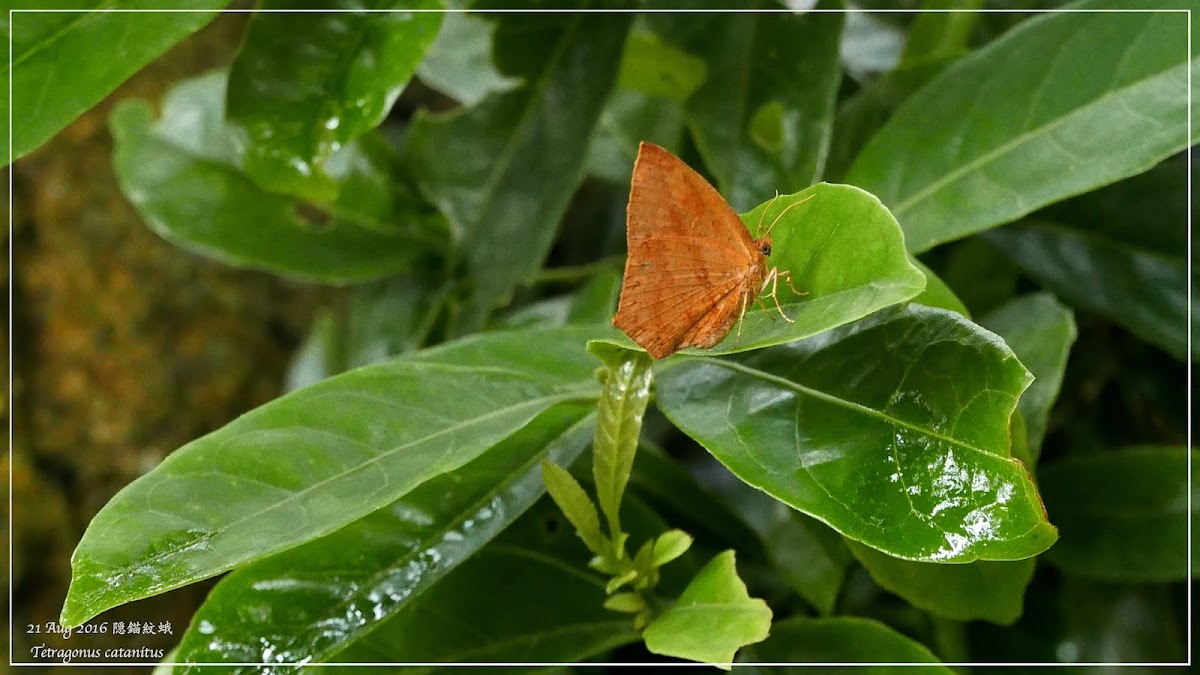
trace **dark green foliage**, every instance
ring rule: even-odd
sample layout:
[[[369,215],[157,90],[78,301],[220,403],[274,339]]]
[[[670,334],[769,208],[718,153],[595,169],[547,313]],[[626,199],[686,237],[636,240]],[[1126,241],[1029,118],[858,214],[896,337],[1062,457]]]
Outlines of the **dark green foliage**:
[[[845,15],[838,0],[818,3],[828,13],[638,14],[619,1],[533,3],[567,12],[490,14],[482,0],[467,13],[254,14],[232,68],[177,83],[161,102],[122,100],[113,108],[114,166],[123,191],[148,225],[176,244],[235,265],[326,284],[357,284],[345,310],[323,315],[295,365],[289,393],[184,446],[116,496],[93,520],[77,549],[62,623],[77,626],[110,608],[227,572],[179,640],[178,662],[241,662],[229,672],[272,672],[300,662],[653,660],[655,653],[726,665],[732,660],[919,662],[942,674],[940,661],[1179,660],[1190,492],[1184,383],[1191,355],[1186,240],[1187,69],[1198,64],[1184,12],[1120,13]],[[748,230],[797,203],[774,227],[769,265],[788,271],[799,291],[749,307],[741,324],[718,346],[653,361],[611,326],[623,260],[625,196],[639,140],[660,142],[708,177],[741,213]],[[13,155],[28,153],[146,62],[208,21],[224,3],[192,2],[203,14],[13,14]],[[342,1],[342,10],[442,8],[442,3]],[[113,54],[96,45],[116,30],[126,36]],[[1077,9],[1123,7],[1117,0],[1082,0]]]

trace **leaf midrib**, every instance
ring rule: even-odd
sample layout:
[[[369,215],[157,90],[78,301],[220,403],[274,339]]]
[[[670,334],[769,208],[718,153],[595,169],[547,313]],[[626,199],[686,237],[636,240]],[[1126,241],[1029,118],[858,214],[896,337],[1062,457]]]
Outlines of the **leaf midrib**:
[[[474,418],[436,431],[419,438],[386,450],[346,470],[323,479],[283,499],[194,539],[167,549],[154,556],[134,564],[118,566],[116,574],[103,574],[103,579],[110,582],[124,577],[135,571],[155,566],[185,550],[189,550],[202,543],[211,541],[244,523],[261,517],[303,497],[318,491],[325,486],[378,463],[402,451],[452,432],[460,431],[495,417],[511,414],[526,408],[551,405],[572,400],[582,400],[594,396],[570,390],[525,401],[512,406],[496,409]],[[253,559],[253,553],[248,556],[234,557],[226,566],[207,575],[216,574]],[[106,596],[112,588],[108,583],[86,596],[89,601]],[[186,575],[168,588],[175,588],[201,577]],[[169,590],[159,585],[149,585],[150,589]],[[406,492],[395,496],[393,500],[403,497]],[[95,572],[90,572],[88,576],[96,576]]]
[[[961,440],[890,416],[879,410],[800,384],[779,376],[749,367],[739,363],[722,359],[702,358],[705,362],[749,375],[835,405],[849,409],[899,427],[936,439],[965,450],[994,459],[1007,460],[1003,455],[992,453],[980,447],[973,446]]]
[[[550,57],[546,62],[546,66],[539,74],[529,92],[528,104],[524,106],[521,115],[513,126],[513,130],[493,166],[494,168],[484,186],[484,197],[479,202],[480,206],[471,215],[468,232],[475,239],[478,235],[477,228],[487,214],[494,211],[490,207],[498,194],[502,177],[506,175],[516,156],[516,147],[531,119],[533,110],[538,107],[553,75],[557,70],[580,24],[580,19],[576,15],[569,26],[560,36]]]
[[[546,454],[545,449],[590,423],[589,419],[595,413],[585,416],[543,447],[544,452],[532,454],[529,459],[497,484],[459,512],[457,516],[430,532],[414,550],[419,553],[432,547],[443,539],[445,534],[455,529],[469,518],[473,517],[498,495],[506,491],[518,480],[529,472]],[[362,635],[372,631],[378,626],[372,625],[345,633],[345,638],[335,650],[326,650],[313,656],[315,660],[320,660],[333,654],[360,639]],[[375,588],[382,579],[388,578],[401,563],[417,558],[415,553],[403,556],[369,577],[364,587]],[[392,616],[431,587],[434,583],[425,583],[421,591],[410,595],[403,601],[394,605],[391,612],[386,612],[380,622]],[[353,597],[349,596],[332,606],[333,610],[339,607],[348,607],[354,604]],[[456,566],[443,570],[435,582],[453,570]],[[337,611],[328,611],[326,615],[336,615]],[[296,646],[294,640],[286,646]]]
[[[23,52],[19,57],[15,57],[11,67],[14,71],[16,66],[23,63],[36,54],[44,50],[52,43],[56,42],[66,34],[73,31],[82,23],[107,9],[112,8],[118,0],[104,0],[100,5],[78,12],[79,16],[62,25],[59,30],[55,31]],[[13,9],[14,13],[38,13],[33,9],[21,10]],[[9,64],[5,63],[1,72],[10,73]],[[9,28],[9,40],[12,40],[13,27],[10,21]]]
[[[1173,65],[1168,68],[1138,80],[1118,89],[1111,89],[1103,95],[1043,125],[1019,134],[1000,146],[970,161],[955,168],[896,205],[892,211],[898,218],[916,203],[921,201],[950,184],[973,172],[980,167],[1005,154],[1022,144],[1052,131],[1062,125],[1119,95],[1122,95],[1147,83],[1167,76],[1177,69],[1188,67],[1189,63],[1195,63],[1191,61]]]

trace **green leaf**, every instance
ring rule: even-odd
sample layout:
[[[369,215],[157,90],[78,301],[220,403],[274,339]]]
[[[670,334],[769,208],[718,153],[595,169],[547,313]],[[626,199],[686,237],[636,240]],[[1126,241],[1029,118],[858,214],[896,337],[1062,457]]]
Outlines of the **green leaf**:
[[[1026,21],[970,57],[961,60],[907,101],[861,152],[845,180],[876,193],[890,207],[905,229],[907,245],[914,252],[1013,220],[1044,205],[1139,173],[1190,144],[1187,129],[1188,20],[1182,12],[1110,13],[1044,13]],[[1117,0],[1089,0],[1070,6],[1084,10],[1123,7]],[[1191,2],[1171,0],[1155,7],[1186,8]],[[1200,43],[1192,47],[1193,62]]]
[[[640,497],[646,500],[673,525],[681,527],[698,539],[716,549],[735,548],[744,561],[759,562],[765,560],[763,544],[746,526],[725,500],[701,486],[687,468],[654,446],[645,445],[637,451],[630,483]]]
[[[1180,225],[1188,221],[1188,186],[1190,182],[1186,153],[1178,153],[1148,171],[1111,185],[1047,207],[1038,216],[1053,222],[1060,222],[1114,241],[1173,257],[1186,256],[1189,228]]]
[[[652,563],[654,567],[660,567],[684,554],[692,546],[693,538],[687,533],[677,529],[667,531],[654,540],[652,551]]]
[[[922,11],[917,14],[909,28],[908,35],[898,68],[904,68],[919,64],[959,57],[966,51],[971,34],[981,15],[977,10],[984,6],[983,0],[924,0],[921,4],[921,10],[943,10],[950,9],[954,11]]]
[[[1016,298],[982,318],[981,325],[999,334],[1035,377],[1034,381],[1021,397],[1017,407],[1023,419],[1029,451],[1034,460],[1039,456],[1050,410],[1059,392],[1071,347],[1075,340],[1077,332],[1072,312],[1048,294],[1039,293]]]
[[[842,534],[901,558],[945,562],[1021,559],[1043,551],[1056,539],[1026,468],[1009,456],[1009,418],[1031,377],[999,338],[949,311],[911,305],[876,313],[867,319],[803,341],[730,359],[683,359],[661,362],[656,373],[658,404],[667,417],[745,482],[834,527]]]
[[[71,11],[29,11],[49,8],[43,0],[8,0],[1,19],[5,41],[12,49],[3,66],[4,81],[12,93],[0,106],[0,116],[14,119],[11,140],[7,125],[3,133],[4,148],[11,142],[13,161],[29,153],[97,103],[138,70],[195,31],[210,23],[230,0],[183,0],[172,5],[173,9],[200,11],[162,12],[111,12],[113,0],[82,0],[70,3]],[[120,9],[160,9],[163,3],[152,0],[122,0]]]
[[[130,484],[95,516],[72,557],[73,577],[62,614],[62,624],[73,627],[108,608],[200,580],[329,533],[400,498],[428,480],[458,468],[517,431],[552,405],[597,396],[582,341],[594,330],[558,329],[486,334],[382,364],[357,369],[279,398],[180,448],[149,473]]]
[[[1068,576],[1064,580],[1060,612],[1065,629],[1054,655],[1061,661],[1086,663],[1090,662],[1123,663],[1169,662],[1182,663],[1188,661],[1188,646],[1185,639],[1186,620],[1180,609],[1180,592],[1171,586],[1142,584],[1134,585],[1100,583]],[[1188,672],[1185,667],[1178,672]]]
[[[659,99],[682,103],[700,88],[707,78],[707,66],[704,60],[663,41],[657,34],[643,30],[635,30],[630,33],[622,56],[617,83],[620,88]]]
[[[794,192],[820,180],[831,134],[834,103],[841,76],[838,51],[843,21],[841,12],[800,14],[782,13],[700,14],[654,15],[654,27],[664,39],[705,60],[708,77],[686,104],[687,123],[701,155],[716,179],[716,185],[736,210],[747,209],[775,194]],[[841,8],[841,0],[825,0],[820,6],[825,9]],[[778,8],[774,2],[753,2],[752,7]]]
[[[853,560],[841,536],[824,524],[803,514],[765,493],[739,482],[725,488],[726,495],[752,529],[758,534],[772,567],[801,597],[821,615],[833,613],[848,568]]]
[[[243,45],[230,70],[226,109],[229,120],[238,126],[245,144],[245,173],[267,190],[300,196],[319,202],[331,202],[338,194],[338,184],[324,172],[330,154],[381,123],[436,36],[443,17],[442,12],[364,11],[373,10],[441,8],[440,0],[412,2],[345,0],[323,4],[322,8],[342,11],[307,13],[271,11],[295,7],[291,0],[263,0],[247,29]]]
[[[541,465],[543,481],[549,494],[590,550],[597,556],[606,557],[610,555],[611,547],[601,531],[599,518],[595,506],[584,490],[568,471],[560,466],[544,460]]]
[[[1200,500],[1195,493],[1200,455],[1192,452],[1190,481],[1188,470],[1188,453],[1185,448],[1144,446],[1090,456],[1072,457],[1045,466],[1039,474],[1047,508],[1061,529],[1061,539],[1046,555],[1047,560],[1064,570],[1100,579],[1127,581],[1173,581],[1187,578],[1189,484],[1193,519]]]
[[[981,315],[1009,301],[1017,292],[1019,269],[1006,255],[991,245],[982,237],[987,235],[970,237],[947,246],[947,258],[941,268],[941,277],[971,311],[976,315]]]
[[[1033,576],[1035,562],[1032,558],[1018,561],[977,561],[967,564],[941,564],[898,559],[853,541],[849,541],[851,551],[881,587],[896,594],[914,606],[942,617],[961,621],[984,620],[1001,625],[1010,625],[1022,615],[1025,590]]]
[[[913,298],[924,288],[925,276],[909,261],[896,220],[872,195],[850,186],[821,183],[796,194],[772,199],[740,217],[752,233],[768,227],[778,216],[779,221],[771,232],[772,254],[766,264],[791,273],[794,287],[808,295],[796,296],[780,281],[778,297],[783,312],[793,321],[784,321],[769,296],[756,306],[748,307],[740,327],[735,327],[724,341],[708,350],[686,349],[683,354],[719,355],[751,350],[808,337],[856,320],[885,307]],[[624,336],[614,343],[632,349],[641,349]]]
[[[943,59],[895,69],[865,84],[862,88],[838,104],[825,175],[827,181],[843,181],[851,164],[867,142],[884,124],[900,104],[948,66],[954,60]],[[853,14],[849,16],[871,16]],[[848,18],[848,24],[854,22]]]
[[[620,503],[631,473],[645,410],[650,398],[650,387],[653,379],[651,367],[652,359],[644,353],[620,349],[604,344],[589,344],[589,350],[603,362],[605,370],[602,379],[602,390],[598,405],[596,437],[593,450],[593,473],[600,507],[607,519],[610,537],[615,540],[621,531],[618,518]]]
[[[291,360],[284,389],[288,392],[308,386],[337,373],[378,362],[418,349],[427,338],[431,321],[441,307],[445,291],[433,291],[423,282],[409,278],[398,278],[354,287],[345,306],[318,315],[306,339]]]
[[[738,648],[764,640],[769,632],[772,612],[763,600],[749,597],[745,585],[736,573],[734,550],[729,550],[717,556],[698,572],[676,603],[651,622],[646,628],[643,635],[647,649],[653,653],[708,663],[728,671]]]
[[[377,630],[334,657],[338,663],[424,663],[429,665],[405,668],[405,672],[431,672],[437,663],[578,662],[638,639],[629,616],[602,607],[606,599],[602,580],[581,566],[588,553],[562,520],[561,512],[553,504],[543,500],[496,539],[406,606]],[[333,672],[361,673],[361,666],[332,666]],[[332,667],[323,667],[314,672],[329,673]]]
[[[537,462],[542,457],[569,464],[587,448],[594,422],[582,403],[554,406],[518,432],[459,469],[434,478],[393,503],[325,537],[239,569],[224,578],[209,595],[182,638],[178,661],[232,663],[325,661],[371,632],[475,554],[533,504],[543,492]],[[232,672],[260,672],[257,666],[229,667]],[[199,672],[205,669],[197,667],[176,672]]]
[[[425,84],[467,106],[473,106],[491,93],[505,91],[520,84],[521,78],[505,76],[497,70],[491,56],[496,24],[482,16],[461,12],[452,12],[446,14],[438,35],[428,49],[416,72]]]
[[[683,106],[677,102],[654,98],[637,91],[617,90],[609,99],[602,112],[587,157],[587,173],[623,187],[630,185],[633,168],[641,140],[652,142],[672,151],[677,151],[682,143],[684,131]]]
[[[1189,329],[1200,331],[1200,305],[1193,299],[1190,321],[1188,298],[1189,280],[1186,259],[1181,255],[1171,256],[1131,246],[1091,233],[1047,223],[1034,223],[1008,227],[987,233],[987,240],[1005,252],[1021,269],[1071,304],[1103,315],[1120,324],[1139,337],[1180,359],[1186,359]]]
[[[508,92],[491,95],[473,107],[439,114],[419,113],[413,122],[407,139],[405,161],[422,190],[447,217],[463,244],[474,287],[458,330],[459,334],[478,329],[492,309],[508,300],[515,285],[529,280],[540,266],[553,241],[557,226],[583,173],[590,137],[615,77],[618,59],[630,18],[622,13],[587,17],[574,12],[533,15],[500,15],[495,41],[497,63],[504,75],[523,78],[523,85]]]
[[[570,324],[582,325],[591,324],[609,324],[616,308],[620,285],[620,276],[617,271],[611,270],[596,275],[576,293],[571,302],[566,321]]]
[[[932,307],[946,309],[957,313],[969,319],[971,316],[967,308],[950,287],[927,266],[919,260],[913,259],[914,264],[922,271],[926,279],[926,289],[912,299],[912,302]]]
[[[926,647],[876,620],[856,617],[841,617],[819,618],[795,617],[774,623],[769,639],[751,648],[756,660],[780,663],[901,663],[905,664],[926,663],[937,664],[939,659]],[[904,668],[901,672],[937,675],[950,675],[953,671],[943,665]],[[893,667],[886,666],[837,668],[837,672],[887,673],[895,671]]]
[[[360,205],[320,209],[302,200],[262,191],[240,169],[240,156],[222,113],[225,75],[212,73],[177,85],[165,98],[162,118],[153,122],[149,106],[142,100],[125,101],[115,108],[109,121],[116,141],[114,165],[122,190],[151,228],[173,243],[235,265],[271,271],[291,278],[336,283],[374,279],[410,269],[414,263],[443,245],[430,220],[374,194],[373,199],[382,211],[377,217],[409,221],[393,228],[364,218]],[[364,171],[377,171],[366,157],[338,159],[350,174],[341,178],[347,183]],[[358,201],[358,191],[346,189],[342,195],[352,203]],[[352,156],[364,151],[356,144],[342,150]]]
[[[551,662],[579,662],[638,639],[631,616],[605,609],[604,582],[581,563],[589,557],[586,549],[564,521],[561,511],[548,500],[542,500],[494,541],[400,611],[393,619],[334,658],[340,663]],[[623,502],[622,519],[639,540],[666,529],[662,519],[631,496]],[[696,570],[682,563],[665,568],[664,575]]]
[[[645,609],[645,604],[638,594],[631,592],[626,592],[609,596],[603,603],[604,608],[614,611],[625,613],[639,613]]]
[[[1033,455],[1029,443],[1028,432],[1024,417],[1020,411],[1021,403],[1018,401],[1018,410],[1014,412],[1010,420],[1009,438],[1010,442],[1010,454],[1021,462],[1027,467],[1035,467],[1037,457]]]

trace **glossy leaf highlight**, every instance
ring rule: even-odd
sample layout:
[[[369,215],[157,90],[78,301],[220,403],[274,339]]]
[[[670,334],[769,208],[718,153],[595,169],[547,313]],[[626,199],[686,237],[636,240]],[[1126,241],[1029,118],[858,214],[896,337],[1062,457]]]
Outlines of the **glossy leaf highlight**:
[[[419,260],[442,247],[444,237],[427,217],[417,214],[413,205],[393,204],[390,197],[373,192],[369,199],[360,190],[342,189],[346,202],[319,208],[301,199],[263,191],[240,168],[240,153],[222,115],[225,81],[223,73],[212,73],[177,85],[165,98],[162,117],[155,122],[149,106],[141,100],[124,101],[113,110],[110,122],[116,142],[114,164],[121,189],[153,231],[180,246],[234,265],[265,270],[298,279],[336,283],[374,279],[410,269]],[[376,171],[360,146],[343,148],[344,184],[349,185],[357,174]],[[381,211],[375,214],[363,214],[363,203],[376,203]],[[386,225],[396,219],[400,224]]]
[[[245,172],[258,184],[271,191],[303,196],[318,202],[331,202],[338,194],[338,183],[326,174],[325,165],[332,153],[379,124],[386,116],[438,32],[444,14],[437,12],[408,12],[399,10],[441,8],[441,1],[371,2],[344,0],[326,4],[321,8],[341,11],[301,13],[271,11],[295,7],[288,0],[265,0],[247,28],[244,44],[230,69],[227,107],[228,118],[243,132]],[[398,11],[353,11],[365,9]]]
[[[742,480],[835,528],[842,534],[900,558],[944,562],[1019,559],[1040,553],[1056,539],[1026,468],[1009,456],[1009,418],[1031,377],[999,338],[949,311],[913,305],[879,312],[864,320],[803,341],[730,359],[685,359],[663,362],[656,374],[659,408],[681,429],[700,443]]]
[[[631,616],[604,608],[604,582],[584,565],[589,553],[566,524],[557,506],[544,499],[491,543],[366,638],[335,657],[337,662],[410,662],[515,663],[579,662],[638,639]],[[666,527],[659,517],[632,498],[623,503],[622,518],[638,541]],[[349,673],[361,670],[352,666],[343,666]],[[673,573],[674,564],[663,571]]]
[[[176,660],[181,662],[264,663],[327,661],[370,633],[473,555],[522,514],[543,494],[537,462],[539,458],[570,464],[589,444],[593,424],[585,404],[566,404],[550,408],[524,428],[459,469],[430,480],[397,501],[325,537],[237,570],[222,580],[210,594],[181,641]],[[258,667],[229,667],[230,672],[261,672]],[[176,672],[204,672],[201,666]]]
[[[460,467],[518,430],[553,404],[596,397],[583,341],[588,330],[558,329],[489,334],[413,354],[409,357],[351,371],[280,398],[179,449],[150,472],[128,486],[95,516],[72,557],[73,579],[61,617],[64,625],[76,625],[112,606],[182,586],[329,533],[392,502],[428,480]],[[541,358],[530,364],[527,349],[535,349]]]

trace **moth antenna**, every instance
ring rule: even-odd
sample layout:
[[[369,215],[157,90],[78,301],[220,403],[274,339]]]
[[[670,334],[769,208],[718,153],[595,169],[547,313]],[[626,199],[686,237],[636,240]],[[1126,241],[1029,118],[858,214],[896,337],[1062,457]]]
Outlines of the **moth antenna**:
[[[787,207],[776,217],[763,236],[769,236],[770,232],[786,212],[797,206],[806,202],[817,195],[813,194],[792,204]]]
[[[776,194],[760,214],[760,219],[755,229],[755,239],[761,238],[760,236],[762,223],[766,213],[770,209],[774,202],[781,196],[777,190]]]

